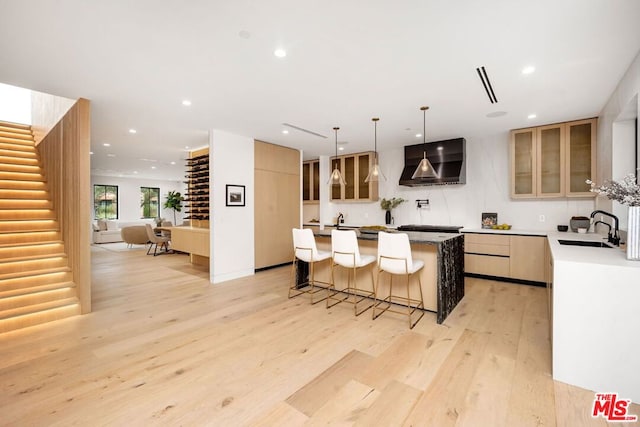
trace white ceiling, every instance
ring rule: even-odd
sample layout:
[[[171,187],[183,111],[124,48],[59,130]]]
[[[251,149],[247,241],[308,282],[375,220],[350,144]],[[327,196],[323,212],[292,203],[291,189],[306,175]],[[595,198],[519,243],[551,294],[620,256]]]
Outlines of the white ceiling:
[[[427,114],[427,140],[494,135],[514,128],[596,116],[640,49],[640,1],[636,0],[466,0],[342,1],[279,0],[271,1],[67,0],[0,0],[0,82],[71,98],[84,97],[92,101],[92,169],[94,174],[136,176],[178,180],[183,174],[184,148],[207,145],[209,129],[218,129],[304,150],[306,159],[334,153],[333,126],[340,126],[338,140],[347,142],[345,153],[373,149],[373,117],[378,117],[378,150],[422,142],[414,135],[422,130],[421,105],[431,106]],[[476,72],[476,67],[485,66],[499,102],[491,105]],[[282,123],[290,123],[327,136],[326,140],[294,130],[284,136]],[[288,52],[283,60],[273,56],[274,49],[282,47]],[[534,65],[537,72],[525,76],[520,71],[527,65]],[[506,111],[503,117],[487,118],[487,113]],[[185,98],[192,101],[190,108],[180,104]]]

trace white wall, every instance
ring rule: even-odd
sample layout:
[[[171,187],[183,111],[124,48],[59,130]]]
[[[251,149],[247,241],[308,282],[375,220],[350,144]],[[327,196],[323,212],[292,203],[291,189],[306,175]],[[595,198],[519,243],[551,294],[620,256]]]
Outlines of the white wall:
[[[178,191],[184,195],[185,189],[185,184],[179,181],[167,181],[139,178],[125,178],[106,176],[95,176],[91,175],[91,192],[93,201],[93,185],[114,185],[118,186],[119,210],[118,220],[133,221],[141,219],[142,214],[140,204],[140,187],[151,187],[160,188],[161,206],[164,204],[168,191]],[[174,222],[173,210],[161,208],[161,217],[167,220]],[[181,224],[184,216],[184,206],[182,212],[176,213],[177,224]],[[94,209],[91,205],[92,217],[94,219]]]
[[[626,162],[619,156],[631,155],[633,148],[629,145],[632,138],[630,134],[632,125],[628,124],[629,120],[637,116],[640,108],[640,52],[631,64],[601,112],[598,124],[598,185],[608,179],[618,179],[627,174],[634,172],[632,162]],[[613,202],[604,197],[598,197],[596,204],[598,208],[610,212],[614,211],[622,216],[621,228],[627,228],[625,219],[627,208],[617,202]],[[639,141],[640,136],[636,135]],[[636,175],[640,171],[635,171]],[[625,165],[628,170],[624,169]]]
[[[502,133],[484,138],[467,138],[466,145],[467,173],[467,184],[461,185],[413,187],[398,186],[398,181],[404,165],[404,149],[400,148],[379,152],[379,162],[387,181],[380,183],[379,198],[401,197],[409,201],[392,210],[395,225],[410,224],[458,225],[473,228],[480,228],[482,212],[498,212],[498,222],[512,224],[514,228],[533,230],[554,230],[558,224],[568,224],[571,216],[580,215],[589,215],[594,208],[593,199],[531,200],[512,200],[509,195],[509,185],[508,130]],[[339,212],[345,213],[347,224],[384,224],[384,212],[377,203],[355,204],[329,203],[329,221]],[[431,207],[418,210],[415,203],[415,199],[429,199]],[[544,222],[539,221],[540,214],[546,218]]]
[[[210,244],[211,250],[210,265],[211,283],[217,283],[254,274],[255,257],[254,250],[254,139],[212,129],[210,133],[210,170],[211,238]],[[245,185],[245,207],[226,207],[226,184]]]

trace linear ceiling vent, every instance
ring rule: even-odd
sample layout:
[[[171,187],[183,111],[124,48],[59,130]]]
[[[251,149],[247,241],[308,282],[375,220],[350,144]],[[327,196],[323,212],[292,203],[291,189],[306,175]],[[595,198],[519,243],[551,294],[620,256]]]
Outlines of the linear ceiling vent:
[[[282,125],[299,131],[319,137],[326,139],[328,137],[327,136],[320,134],[304,128],[287,123],[282,123]]]
[[[491,103],[493,104],[498,102],[497,98],[495,94],[489,79],[484,66],[476,69],[482,83]]]

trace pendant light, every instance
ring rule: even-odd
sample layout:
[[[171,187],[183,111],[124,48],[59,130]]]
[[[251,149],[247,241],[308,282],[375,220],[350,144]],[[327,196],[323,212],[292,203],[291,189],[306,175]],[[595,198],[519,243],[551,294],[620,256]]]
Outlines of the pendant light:
[[[418,166],[412,176],[412,179],[421,179],[437,177],[433,166],[429,160],[426,155],[427,148],[426,137],[426,112],[429,108],[428,106],[424,106],[419,109],[423,111],[423,133],[424,141],[423,154],[423,158],[420,162]]]
[[[338,142],[337,137],[337,132],[339,129],[339,127],[334,127],[333,129],[335,132],[335,153],[334,168],[329,179],[328,184],[332,186],[337,185],[346,185],[346,183],[339,169],[338,170],[338,165],[339,161],[337,151]]]
[[[379,118],[371,118],[374,123],[374,163],[373,167],[369,172],[365,180],[365,183],[373,182],[377,182],[381,179],[382,181],[386,181],[386,177],[385,177],[380,169],[378,162],[377,151],[377,123],[379,120]]]

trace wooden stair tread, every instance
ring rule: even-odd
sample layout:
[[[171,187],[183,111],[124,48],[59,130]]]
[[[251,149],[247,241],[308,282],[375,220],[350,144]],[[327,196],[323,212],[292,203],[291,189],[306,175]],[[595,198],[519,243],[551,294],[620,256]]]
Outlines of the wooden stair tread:
[[[0,170],[0,179],[19,181],[39,181],[46,182],[42,173],[38,172],[32,172],[10,171]]]
[[[0,178],[0,188],[10,190],[10,189],[17,190],[46,190],[46,183],[43,181],[35,181],[31,180],[27,181],[23,180],[16,180],[6,179]]]
[[[0,137],[2,137],[16,139],[22,140],[33,141],[33,135],[19,132],[7,131],[0,130]]]
[[[58,258],[60,257],[65,258],[67,257],[66,253],[62,252],[55,253],[38,255],[34,255],[18,257],[4,258],[0,259],[0,265],[5,263],[18,262],[34,260],[42,259],[42,260],[50,258]]]
[[[21,230],[0,230],[0,235],[7,235],[15,233],[16,234],[32,233],[37,232],[53,232],[60,231],[59,228],[55,227],[48,228],[44,227],[43,227],[38,228]]]
[[[53,309],[67,306],[79,304],[77,297],[71,297],[38,304],[0,311],[0,321],[10,318],[18,317]]]
[[[4,248],[17,247],[15,248],[23,247],[36,246],[52,244],[61,244],[64,242],[61,240],[49,240],[47,241],[26,242],[22,243],[14,243],[0,244],[0,249]]]
[[[12,273],[0,274],[0,280],[18,278],[23,277],[27,277],[35,275],[39,275],[51,273],[56,272],[67,272],[72,270],[67,266],[65,267],[55,267],[47,269],[26,271]]]
[[[37,155],[37,151],[35,147],[36,146],[24,144],[17,144],[12,142],[0,141],[0,150],[15,151],[25,153],[29,153]]]
[[[64,319],[76,316],[81,314],[80,305],[76,303],[53,308],[23,315],[8,318],[0,320],[0,333],[2,333],[50,322]]]
[[[24,166],[39,167],[39,162],[38,158],[30,158],[18,156],[9,155],[5,153],[0,153],[0,163],[4,165],[5,168],[7,165],[18,166]]]
[[[0,120],[0,126],[12,128],[12,129],[25,130],[31,131],[31,125],[22,123],[13,122],[2,120]]]
[[[0,299],[5,298],[10,298],[25,295],[33,294],[50,291],[69,288],[75,288],[76,286],[75,282],[71,281],[63,281],[54,283],[41,285],[31,286],[23,288],[18,288],[4,291],[0,291]]]
[[[0,144],[0,156],[10,157],[29,158],[37,159],[38,157],[37,153],[34,148],[32,151],[31,149],[27,150],[23,149],[14,149],[11,147],[7,147]],[[28,146],[13,145],[16,147],[26,147]]]

